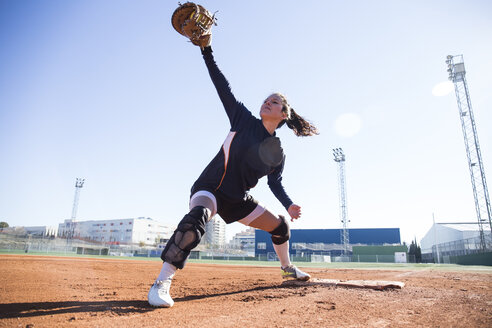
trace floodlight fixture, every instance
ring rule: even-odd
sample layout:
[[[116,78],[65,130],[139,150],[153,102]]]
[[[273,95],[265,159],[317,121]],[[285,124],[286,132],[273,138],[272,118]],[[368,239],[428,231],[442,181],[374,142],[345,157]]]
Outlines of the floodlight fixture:
[[[345,161],[345,156],[342,148],[337,148],[333,149],[334,160],[337,162],[340,162]]]

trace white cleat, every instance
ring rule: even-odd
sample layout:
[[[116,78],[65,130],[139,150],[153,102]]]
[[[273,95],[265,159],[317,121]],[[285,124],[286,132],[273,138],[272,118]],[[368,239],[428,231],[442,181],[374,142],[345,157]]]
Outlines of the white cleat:
[[[289,279],[289,278],[298,280],[305,281],[309,280],[311,277],[310,275],[300,270],[294,265],[290,265],[284,268],[281,268],[282,274],[282,278],[285,279]]]
[[[172,280],[168,279],[166,280],[159,280],[154,283],[149,291],[148,296],[148,302],[151,306],[158,307],[164,307],[168,308],[173,306],[174,302],[169,293],[170,288]]]

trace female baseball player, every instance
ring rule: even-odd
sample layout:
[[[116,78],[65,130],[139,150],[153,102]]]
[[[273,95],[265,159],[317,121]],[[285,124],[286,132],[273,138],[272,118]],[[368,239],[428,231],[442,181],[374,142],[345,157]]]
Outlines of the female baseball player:
[[[248,192],[255,186],[260,178],[268,175],[268,185],[273,193],[286,209],[292,221],[301,217],[301,207],[293,202],[286,193],[281,183],[285,157],[279,140],[274,131],[285,124],[298,136],[310,136],[318,133],[316,127],[305,120],[291,108],[282,94],[275,93],[266,98],[260,109],[260,119],[256,118],[242,103],[238,102],[231,91],[228,82],[214,61],[211,46],[202,47],[202,54],[212,80],[225,109],[231,125],[230,131],[218,153],[204,170],[191,188],[190,211],[180,222],[162,253],[161,257],[164,262],[160,273],[148,294],[148,301],[151,306],[171,307],[174,302],[169,293],[171,282],[176,270],[183,268],[191,250],[198,245],[205,231],[205,225],[217,213],[227,224],[238,221],[242,224],[270,232],[274,248],[280,260],[282,277],[303,280],[309,280],[311,276],[291,264],[289,257],[289,246],[290,230],[287,220],[282,216],[277,216],[258,203]]]

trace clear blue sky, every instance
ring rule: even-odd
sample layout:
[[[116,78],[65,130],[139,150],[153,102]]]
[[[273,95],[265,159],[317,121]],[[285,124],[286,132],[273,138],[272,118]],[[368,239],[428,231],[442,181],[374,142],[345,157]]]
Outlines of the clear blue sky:
[[[431,225],[433,212],[437,221],[476,221],[476,217],[455,93],[437,97],[431,92],[436,85],[447,80],[445,56],[463,54],[487,178],[492,186],[492,5],[491,1],[232,1],[200,1],[210,12],[218,11],[218,25],[213,30],[213,46],[216,60],[231,84],[236,97],[257,115],[263,99],[275,90],[285,93],[296,111],[318,125],[320,136],[298,139],[286,126],[278,131],[287,157],[283,182],[291,198],[303,208],[303,218],[290,226],[294,228],[340,228],[337,170],[331,148],[342,147],[346,155],[348,214],[351,228],[400,227],[403,241],[422,238]],[[134,1],[114,0],[54,1],[0,0],[0,220],[13,225],[56,225],[71,216],[75,178],[87,179],[80,195],[78,220],[115,219],[144,216],[175,225],[187,211],[190,186],[217,152],[229,130],[228,121],[207,72],[198,48],[189,43],[171,27],[170,19],[178,1]],[[274,212],[287,214],[262,180],[250,193]],[[245,228],[238,223],[228,226],[229,235]]]

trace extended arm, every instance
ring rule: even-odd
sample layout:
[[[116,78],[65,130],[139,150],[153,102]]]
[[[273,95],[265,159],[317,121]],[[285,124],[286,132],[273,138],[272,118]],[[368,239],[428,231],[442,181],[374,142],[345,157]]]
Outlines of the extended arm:
[[[274,171],[268,175],[268,184],[271,190],[276,197],[282,204],[284,206],[291,217],[291,221],[300,218],[301,214],[301,207],[298,205],[293,203],[287,194],[281,182],[283,177],[281,176],[283,169],[285,158],[285,156],[281,164],[277,167],[276,167]]]
[[[213,83],[216,89],[220,99],[223,105],[228,116],[232,127],[238,121],[241,111],[245,110],[244,106],[238,102],[232,92],[227,80],[223,74],[218,67],[214,59],[212,52],[212,48],[209,46],[202,49],[202,54],[206,65]]]
[[[286,210],[289,210],[289,208],[293,203],[287,194],[282,184],[282,174],[284,163],[284,159],[281,164],[275,168],[273,172],[268,175],[268,184],[272,192],[278,200],[279,200]]]

